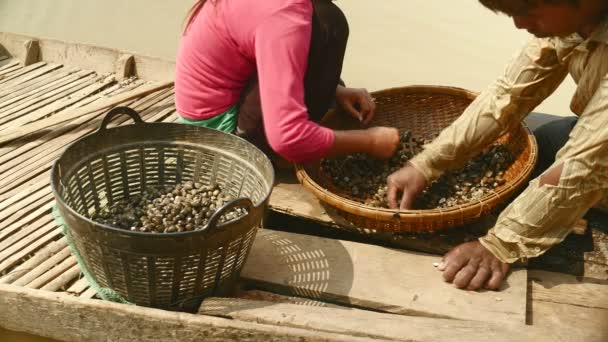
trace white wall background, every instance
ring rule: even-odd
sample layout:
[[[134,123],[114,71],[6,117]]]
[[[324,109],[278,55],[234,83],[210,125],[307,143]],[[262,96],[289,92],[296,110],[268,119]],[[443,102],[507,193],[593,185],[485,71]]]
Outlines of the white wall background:
[[[503,69],[506,63],[526,41],[527,34],[516,30],[509,19],[486,10],[475,0],[340,0],[336,3],[343,9],[350,23],[351,32],[343,75],[348,84],[373,90],[410,84],[429,84],[457,86],[479,91],[486,87]],[[4,31],[111,47],[174,60],[182,22],[193,0],[0,0],[0,31]],[[562,115],[569,114],[568,104],[574,89],[573,81],[569,80],[537,110]]]

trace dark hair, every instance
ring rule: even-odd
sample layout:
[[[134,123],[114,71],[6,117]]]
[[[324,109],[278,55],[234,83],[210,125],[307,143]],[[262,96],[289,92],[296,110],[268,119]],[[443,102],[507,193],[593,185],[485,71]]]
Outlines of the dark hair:
[[[543,3],[548,4],[566,4],[574,6],[578,6],[581,0],[479,0],[484,6],[490,9],[495,12],[501,12],[507,14],[516,14],[524,12],[538,5]]]
[[[195,17],[202,8],[207,1],[208,0],[199,0],[195,2],[195,3],[190,9],[188,12],[184,21],[183,30],[185,32],[189,26],[194,17]],[[211,3],[215,1],[211,0]]]

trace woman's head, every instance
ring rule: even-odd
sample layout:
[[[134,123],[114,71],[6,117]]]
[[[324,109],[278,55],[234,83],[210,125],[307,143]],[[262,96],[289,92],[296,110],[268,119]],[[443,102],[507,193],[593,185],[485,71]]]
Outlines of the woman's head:
[[[517,28],[526,30],[538,37],[561,36],[566,36],[574,33],[588,30],[589,26],[594,27],[605,15],[608,4],[605,0],[479,0],[483,5],[496,12],[501,12],[506,14],[513,18],[514,23]]]

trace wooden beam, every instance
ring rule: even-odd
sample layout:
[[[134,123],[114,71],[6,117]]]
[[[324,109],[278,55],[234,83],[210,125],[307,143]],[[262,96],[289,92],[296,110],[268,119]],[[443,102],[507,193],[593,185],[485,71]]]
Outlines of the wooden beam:
[[[117,80],[121,81],[135,75],[135,60],[133,55],[129,54],[120,55],[115,64],[115,75]]]
[[[39,41],[35,39],[25,41],[24,46],[25,50],[23,60],[23,66],[27,66],[35,63],[40,61],[40,48]]]
[[[240,291],[234,296],[240,299],[247,300],[252,300],[288,304],[292,304],[308,306],[322,307],[326,307],[347,310],[351,310],[352,308],[346,306],[342,306],[314,300],[306,298],[291,296],[286,296],[266,291],[258,290],[247,290],[243,291]]]
[[[433,263],[439,261],[438,257],[418,253],[395,250],[371,245],[276,231],[260,230],[257,236],[241,275],[244,281],[262,289],[302,297],[400,314],[441,318],[450,318],[466,320],[525,323],[527,283],[526,269],[519,269],[512,272],[499,292],[488,291],[476,292],[460,290],[442,280],[441,273],[433,267]]]
[[[0,327],[11,330],[67,341],[174,341],[186,342],[193,341],[219,342],[232,341],[302,342],[319,340],[352,342],[371,341],[371,339],[325,332],[313,332],[302,329],[242,322],[206,316],[172,312],[129,305],[118,304],[99,300],[90,300],[59,293],[28,289],[10,285],[0,285]]]
[[[608,281],[581,278],[566,274],[550,272],[538,270],[532,270],[528,272],[531,283],[531,294],[533,299],[539,301],[544,301],[606,310],[606,315],[608,318]]]
[[[553,329],[557,327],[566,327],[593,332],[604,336],[603,342],[608,340],[608,282],[595,279],[577,277],[565,274],[535,270],[529,271],[530,295],[528,318],[529,323],[535,326]]]
[[[39,40],[41,60],[52,61],[87,70],[95,70],[100,74],[111,73],[115,71],[115,63],[121,54],[133,54],[136,64],[136,74],[138,78],[148,81],[172,80],[174,77],[175,61],[160,58],[141,55],[126,51],[84,44],[27,36],[4,32],[0,32],[0,54],[3,47],[16,58],[23,61],[24,53],[23,44],[29,40]]]
[[[362,337],[407,341],[488,341],[499,342],[540,340],[544,341],[600,341],[600,337],[593,332],[573,327],[544,329],[516,324],[502,323],[504,324],[393,315],[361,310],[344,310],[331,308],[229,298],[209,298],[204,301],[198,313],[244,321],[306,329],[310,331],[319,331],[345,334]]]

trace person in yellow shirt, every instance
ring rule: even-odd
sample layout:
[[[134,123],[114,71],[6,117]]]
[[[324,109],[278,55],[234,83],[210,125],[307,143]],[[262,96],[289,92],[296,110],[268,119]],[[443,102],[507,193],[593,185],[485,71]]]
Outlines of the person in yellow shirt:
[[[569,73],[578,85],[571,103],[571,109],[579,118],[568,118],[548,124],[535,131],[539,145],[539,168],[543,169],[539,176],[530,181],[528,186],[500,215],[495,225],[486,235],[475,241],[459,245],[445,255],[439,267],[445,280],[460,288],[474,290],[482,288],[499,289],[512,263],[541,255],[566,237],[574,225],[591,207],[608,203],[608,0],[479,0],[489,9],[511,16],[517,29],[525,29],[534,36],[515,59],[509,63],[503,75],[477,97],[461,116],[403,168],[387,177],[389,207],[409,210],[415,197],[430,183],[447,170],[459,167],[490,144],[500,135],[512,129],[557,88]]]

